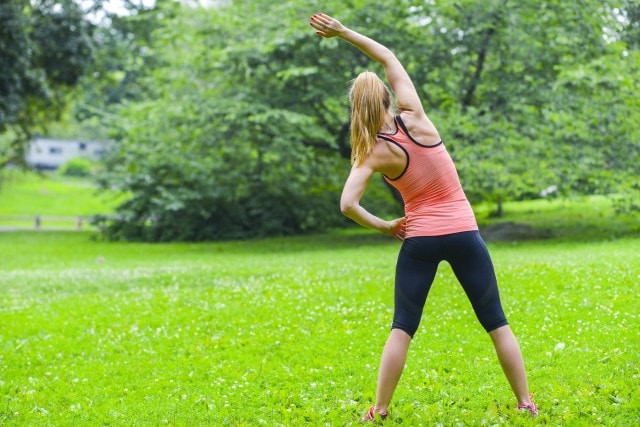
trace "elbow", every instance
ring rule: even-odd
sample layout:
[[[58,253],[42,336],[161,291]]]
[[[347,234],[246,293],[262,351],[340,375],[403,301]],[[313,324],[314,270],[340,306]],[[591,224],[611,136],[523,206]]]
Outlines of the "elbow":
[[[356,209],[356,203],[341,200],[340,205],[340,209],[343,215],[348,216],[346,217],[351,217],[353,213]]]
[[[399,61],[393,51],[392,51],[388,48],[386,48],[385,52],[381,55],[381,59],[380,61],[384,66],[390,65],[394,63],[398,63]]]

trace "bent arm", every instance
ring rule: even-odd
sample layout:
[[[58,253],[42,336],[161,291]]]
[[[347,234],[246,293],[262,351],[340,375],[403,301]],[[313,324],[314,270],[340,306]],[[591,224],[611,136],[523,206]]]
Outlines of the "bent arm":
[[[360,205],[360,201],[364,193],[369,180],[374,171],[365,164],[353,167],[343,189],[340,202],[340,208],[343,214],[356,222],[362,226],[375,229],[387,234],[389,233],[390,226],[389,222],[381,219],[370,213]]]
[[[366,164],[353,167],[344,187],[341,198],[340,205],[342,213],[362,226],[375,229],[384,234],[392,236],[399,240],[404,240],[406,229],[406,221],[404,217],[399,218],[389,221],[385,221],[370,213],[360,205],[360,200],[364,193],[369,180],[374,171],[372,168]]]
[[[360,200],[374,171],[364,163],[363,165],[353,167],[344,185],[340,199],[340,209],[345,216],[353,220],[364,227],[372,228],[386,234],[390,234],[392,230],[390,222],[379,218],[368,211],[360,205]]]

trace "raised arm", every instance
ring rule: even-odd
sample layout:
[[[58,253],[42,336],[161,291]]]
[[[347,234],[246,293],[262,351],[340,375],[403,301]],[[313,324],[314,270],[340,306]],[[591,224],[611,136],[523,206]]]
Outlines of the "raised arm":
[[[337,20],[325,14],[319,13],[313,15],[310,20],[310,25],[316,29],[316,34],[326,38],[339,37],[352,44],[372,59],[381,64],[384,68],[387,79],[395,95],[398,112],[409,112],[417,114],[424,114],[423,108],[414,86],[404,67],[389,48],[372,39],[346,27]]]

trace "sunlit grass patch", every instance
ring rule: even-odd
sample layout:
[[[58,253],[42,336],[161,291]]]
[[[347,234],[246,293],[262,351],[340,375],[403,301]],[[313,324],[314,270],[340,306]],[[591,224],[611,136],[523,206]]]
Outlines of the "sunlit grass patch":
[[[35,217],[40,215],[42,228],[73,229],[78,228],[77,217],[86,217],[98,214],[110,214],[125,198],[124,194],[99,190],[96,185],[91,179],[81,178],[64,177],[51,172],[45,173],[26,172],[17,170],[3,170],[0,185],[0,227],[35,228]],[[81,226],[85,228],[91,226],[85,218]]]
[[[474,205],[474,210],[479,218],[479,222],[489,240],[495,235],[496,240],[546,239],[550,238],[577,241],[612,239],[630,236],[640,237],[640,217],[637,212],[623,213],[616,212],[614,205],[615,195],[604,196],[600,195],[591,196],[576,196],[569,198],[556,198],[509,202],[504,203],[504,214],[500,217],[493,217],[492,213],[495,207],[488,203]],[[506,239],[501,236],[490,233],[491,229],[505,229]],[[508,225],[513,225],[514,229],[510,236]],[[526,227],[518,230],[517,226]]]
[[[91,241],[87,233],[12,233],[0,235],[0,382],[0,423],[21,424],[324,425],[355,425],[373,399],[380,353],[386,337],[392,314],[393,270],[399,244],[376,235],[349,232],[307,237],[199,244],[128,244]],[[447,265],[441,265],[386,425],[482,424],[527,425],[531,423],[633,425],[640,419],[638,402],[640,313],[636,300],[640,281],[636,239],[594,243],[541,242],[491,245],[505,310],[522,347],[541,415],[536,423],[514,410],[514,400],[485,333],[475,320],[470,306]]]

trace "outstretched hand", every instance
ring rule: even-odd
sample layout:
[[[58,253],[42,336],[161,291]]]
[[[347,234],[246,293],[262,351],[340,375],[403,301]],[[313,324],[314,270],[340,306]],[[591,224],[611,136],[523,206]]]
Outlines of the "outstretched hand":
[[[345,30],[345,27],[337,20],[325,14],[321,13],[318,13],[311,16],[310,21],[310,25],[316,29],[316,34],[325,38],[335,37]]]
[[[405,237],[406,229],[406,217],[401,217],[390,221],[388,221],[389,226],[388,230],[385,230],[384,233],[393,237],[401,241],[403,241]]]

